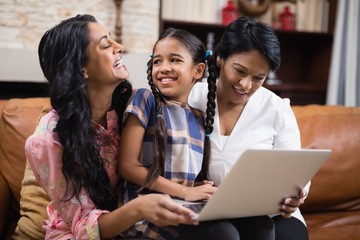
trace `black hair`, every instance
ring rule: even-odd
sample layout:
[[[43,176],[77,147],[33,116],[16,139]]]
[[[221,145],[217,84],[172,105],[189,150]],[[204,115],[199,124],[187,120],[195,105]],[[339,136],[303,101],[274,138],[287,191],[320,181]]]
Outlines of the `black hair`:
[[[77,199],[82,188],[87,191],[91,199],[98,208],[102,209],[111,210],[116,207],[115,202],[111,197],[113,195],[110,185],[110,180],[105,167],[106,161],[100,156],[99,147],[95,140],[96,136],[94,127],[91,121],[91,110],[86,87],[86,80],[83,74],[82,68],[87,64],[88,58],[87,48],[90,42],[89,35],[88,24],[97,22],[94,16],[86,15],[80,15],[64,20],[46,32],[42,37],[38,48],[38,52],[41,69],[49,83],[49,93],[52,107],[57,113],[59,117],[57,124],[53,131],[59,135],[59,140],[63,147],[62,162],[63,163],[62,170],[66,180],[66,191],[61,201],[67,201],[76,195]],[[128,85],[128,81],[124,81],[118,86],[116,91],[122,93],[121,89]],[[126,96],[123,101],[127,102]]]
[[[204,125],[205,135],[204,152],[202,165],[202,169],[200,174],[204,179],[207,175],[210,156],[210,143],[209,136],[213,130],[213,126],[215,109],[216,81],[216,62],[214,56],[211,54],[206,54],[206,50],[204,44],[194,35],[182,29],[168,28],[162,32],[154,46],[153,52],[158,42],[166,38],[176,39],[187,48],[195,64],[202,63],[208,64],[208,72],[209,72],[207,80],[209,90],[207,98],[208,100],[206,113],[205,126]],[[143,187],[151,185],[151,184],[158,176],[163,175],[165,166],[166,154],[167,132],[166,121],[161,117],[156,120],[154,141],[153,145],[154,151],[153,164],[149,167],[149,171]],[[163,116],[163,112],[162,108],[164,99],[152,80],[152,71],[153,61],[151,58],[148,62],[147,76],[148,82],[155,98],[156,110],[156,115]]]
[[[222,36],[221,40],[215,49],[215,55],[223,59],[227,59],[231,55],[237,53],[253,50],[254,49],[259,51],[269,62],[271,71],[276,71],[280,65],[281,60],[280,51],[280,44],[276,34],[270,26],[260,22],[255,21],[255,20],[248,17],[240,17],[235,20],[226,27]]]

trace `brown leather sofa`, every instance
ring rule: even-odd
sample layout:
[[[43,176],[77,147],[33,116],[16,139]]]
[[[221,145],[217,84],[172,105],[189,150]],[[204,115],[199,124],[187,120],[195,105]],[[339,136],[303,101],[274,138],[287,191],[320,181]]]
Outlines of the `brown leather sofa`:
[[[360,125],[360,108],[336,106],[307,105],[309,106],[293,106],[299,124],[304,148],[331,148],[334,152],[313,179],[312,186],[308,198],[302,208],[308,227],[311,240],[327,240],[331,239],[344,240],[360,239]],[[23,177],[25,164],[24,147],[24,141],[33,131],[38,117],[44,105],[50,105],[47,98],[32,98],[30,99],[22,99],[0,100],[0,214],[0,239],[7,239],[13,232],[19,217],[19,207],[21,183]]]
[[[333,150],[331,156],[325,163],[317,174],[313,178],[308,199],[306,199],[305,203],[301,208],[308,226],[311,240],[328,240],[332,239],[341,240],[351,240],[360,239],[360,107],[329,106],[310,105],[306,106],[299,106],[293,107],[301,133],[302,143],[303,148],[329,148]]]

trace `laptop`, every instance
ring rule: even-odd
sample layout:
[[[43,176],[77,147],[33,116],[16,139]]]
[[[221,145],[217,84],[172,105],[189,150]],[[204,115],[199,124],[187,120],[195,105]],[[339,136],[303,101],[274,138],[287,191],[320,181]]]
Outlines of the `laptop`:
[[[195,220],[202,221],[243,217],[275,214],[280,213],[280,203],[285,197],[296,196],[301,188],[302,190],[320,168],[331,153],[331,149],[312,149],[290,150],[282,150],[278,149],[264,150],[249,149],[244,152],[225,178],[211,198],[205,202],[191,202],[175,199],[173,200],[191,209],[196,213]]]

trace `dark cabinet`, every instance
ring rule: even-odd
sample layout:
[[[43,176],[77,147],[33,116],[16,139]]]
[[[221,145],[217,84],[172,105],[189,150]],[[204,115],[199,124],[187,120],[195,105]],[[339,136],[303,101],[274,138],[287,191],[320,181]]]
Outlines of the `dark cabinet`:
[[[329,74],[333,40],[333,36],[337,3],[337,0],[329,0],[329,13],[328,32],[284,31],[275,30],[279,39],[281,47],[281,55],[282,59],[280,67],[276,73],[281,82],[279,85],[269,85],[265,83],[265,86],[280,96],[290,98],[292,105],[319,104],[325,104],[327,85]],[[196,35],[206,44],[207,33],[212,32],[215,34],[215,45],[219,41],[225,26],[218,24],[208,24],[184,21],[178,21],[162,19],[160,13],[160,31],[169,27],[181,28],[190,31]]]

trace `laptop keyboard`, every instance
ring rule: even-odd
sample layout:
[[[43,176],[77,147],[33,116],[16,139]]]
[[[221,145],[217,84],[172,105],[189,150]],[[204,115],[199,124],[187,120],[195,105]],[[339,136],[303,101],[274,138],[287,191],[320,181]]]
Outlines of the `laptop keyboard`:
[[[183,204],[183,206],[190,209],[194,212],[196,213],[200,213],[200,212],[205,205],[205,203],[194,203],[190,204]]]

